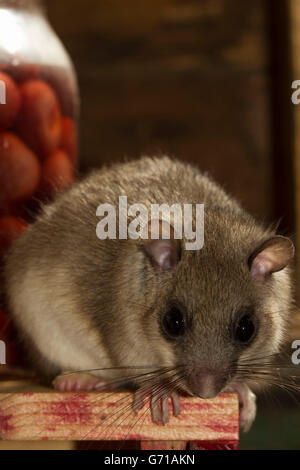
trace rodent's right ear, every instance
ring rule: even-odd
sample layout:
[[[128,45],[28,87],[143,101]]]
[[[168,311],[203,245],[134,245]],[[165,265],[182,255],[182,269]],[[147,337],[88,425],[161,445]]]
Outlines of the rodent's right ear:
[[[141,237],[142,245],[144,250],[156,267],[163,271],[168,271],[175,267],[180,259],[181,253],[181,247],[180,240],[174,238],[174,228],[167,222],[163,220],[155,220],[148,223],[147,229],[147,233]],[[157,233],[155,238],[153,238],[153,225],[156,225]]]
[[[259,278],[265,278],[275,272],[277,272],[283,269],[292,261],[294,254],[294,246],[292,241],[287,237],[276,235],[263,242],[252,254],[249,258],[248,263],[252,276]]]

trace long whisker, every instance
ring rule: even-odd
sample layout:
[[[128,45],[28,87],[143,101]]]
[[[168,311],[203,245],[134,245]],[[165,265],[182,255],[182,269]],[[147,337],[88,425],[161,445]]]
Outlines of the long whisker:
[[[130,401],[130,404],[127,404],[122,408],[118,410],[112,415],[109,416],[109,420],[105,429],[106,429],[113,425],[118,425],[119,427],[125,422],[128,417],[132,415],[132,404]],[[152,394],[159,393],[165,387],[160,383],[157,384],[152,386]],[[135,424],[134,422],[133,424],[129,430],[128,429],[127,435]],[[111,418],[112,418],[116,415],[115,419],[111,422]],[[121,422],[117,420],[121,419],[119,418],[122,418]],[[175,371],[175,375],[177,374]],[[139,417],[138,420],[140,419]],[[103,428],[102,431],[103,433]]]
[[[108,417],[107,426],[103,429],[100,431],[104,432],[105,430],[106,429],[114,424],[116,425],[116,421],[120,418],[120,416],[123,418],[121,423],[118,424],[120,425],[125,420],[126,420],[129,415],[131,415],[132,411],[132,403],[131,400],[129,404],[126,403],[125,406],[120,409],[119,409]],[[153,377],[145,379],[144,378],[141,382],[140,380],[139,386],[143,386],[148,383],[150,383],[153,381]],[[154,379],[156,380],[167,372],[170,372],[170,369],[167,370],[159,371],[155,375]],[[96,430],[99,425],[98,423],[94,428],[93,428],[85,435],[84,439],[92,432]],[[115,418],[111,423],[111,419],[114,418],[115,416]],[[124,399],[124,396],[119,400],[122,401],[122,398]]]

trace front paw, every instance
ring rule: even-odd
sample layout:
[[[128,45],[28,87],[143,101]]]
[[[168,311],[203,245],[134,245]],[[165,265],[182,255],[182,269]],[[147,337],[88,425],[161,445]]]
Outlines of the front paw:
[[[252,425],[255,419],[256,415],[257,408],[256,403],[256,396],[245,383],[234,383],[227,386],[224,390],[224,392],[229,392],[238,393],[239,397],[240,409],[240,415],[239,419],[241,428],[244,432],[248,432]]]
[[[159,424],[165,424],[169,421],[170,417],[169,402],[169,398],[171,398],[172,407],[174,416],[178,416],[180,413],[180,406],[179,395],[175,391],[171,391],[165,390],[155,391],[155,387],[151,388],[151,387],[144,388],[142,387],[135,392],[133,403],[133,408],[136,412],[141,409],[144,405],[146,400],[150,400],[150,407],[152,419],[154,423]]]
[[[102,379],[86,373],[66,372],[59,375],[53,380],[52,384],[56,390],[63,392],[81,392],[85,391],[88,392],[98,390],[106,390],[107,383]]]

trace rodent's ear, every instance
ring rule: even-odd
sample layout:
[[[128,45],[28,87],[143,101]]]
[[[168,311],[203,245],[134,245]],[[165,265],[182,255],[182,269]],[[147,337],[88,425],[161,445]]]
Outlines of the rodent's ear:
[[[249,258],[248,261],[250,272],[254,277],[265,278],[273,273],[284,269],[291,261],[294,255],[294,247],[293,243],[289,238],[277,235],[262,243],[252,254]]]
[[[153,220],[148,223],[147,232],[142,235],[142,245],[144,250],[158,268],[163,271],[167,271],[172,269],[177,264],[180,259],[181,251],[180,239],[175,239],[173,226],[167,222],[162,220]],[[153,235],[154,224],[157,231],[156,236]]]

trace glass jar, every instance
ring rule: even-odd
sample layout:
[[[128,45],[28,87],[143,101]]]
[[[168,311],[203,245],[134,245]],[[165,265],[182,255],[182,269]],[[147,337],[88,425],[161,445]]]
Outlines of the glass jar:
[[[27,228],[28,223],[32,223],[42,203],[52,199],[57,190],[62,190],[75,181],[77,160],[77,129],[79,106],[77,82],[73,66],[65,49],[46,19],[45,10],[42,2],[38,0],[0,0],[0,269],[3,258],[14,239]],[[0,309],[0,325],[2,312]]]
[[[77,162],[77,144],[78,94],[76,77],[71,61],[62,44],[47,21],[42,1],[36,0],[0,0],[0,83],[2,102],[0,110],[0,214],[9,213],[33,197],[50,197],[56,188],[61,190],[75,179],[74,168]],[[8,147],[12,150],[6,153],[6,160],[2,154]],[[22,168],[22,176],[17,173],[17,166]],[[15,153],[22,156],[17,163]],[[19,175],[23,183],[19,182]]]

